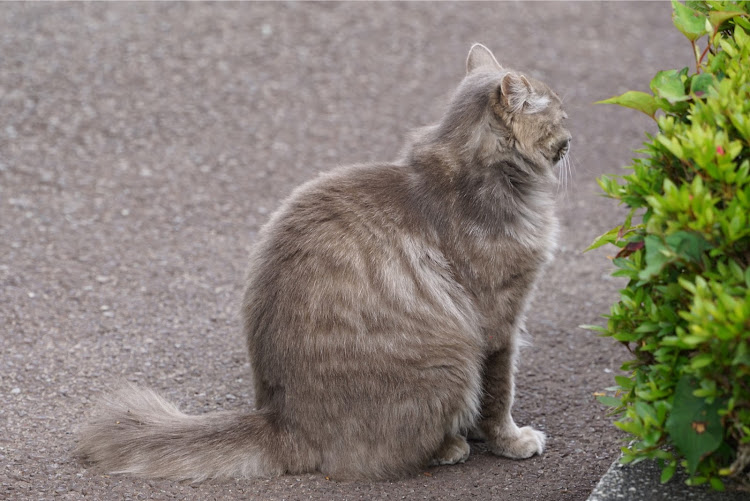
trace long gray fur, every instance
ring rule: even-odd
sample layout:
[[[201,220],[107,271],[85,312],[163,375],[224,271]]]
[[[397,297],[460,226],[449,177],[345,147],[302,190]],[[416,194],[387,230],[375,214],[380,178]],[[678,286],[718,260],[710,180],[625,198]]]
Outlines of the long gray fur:
[[[318,471],[339,479],[386,479],[408,475],[429,464],[451,464],[464,461],[470,452],[464,436],[470,432],[486,438],[493,453],[521,459],[543,452],[545,435],[529,427],[517,427],[511,416],[515,363],[528,302],[543,266],[551,259],[558,231],[553,201],[559,166],[566,157],[570,141],[559,97],[542,83],[500,66],[488,49],[476,43],[468,55],[467,72],[440,123],[416,132],[399,161],[335,169],[298,188],[270,219],[251,258],[242,312],[254,376],[256,410],[246,414],[229,412],[189,417],[151,391],[131,386],[104,400],[80,434],[78,453],[107,471],[178,480],[262,476]]]

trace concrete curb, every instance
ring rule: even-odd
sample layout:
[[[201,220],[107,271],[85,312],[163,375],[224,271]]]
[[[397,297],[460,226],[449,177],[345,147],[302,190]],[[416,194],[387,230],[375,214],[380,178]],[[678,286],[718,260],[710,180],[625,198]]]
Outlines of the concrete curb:
[[[661,470],[656,461],[643,461],[636,464],[623,465],[617,459],[602,477],[586,501],[659,501],[663,500],[676,501],[750,501],[750,493],[741,491],[734,491],[728,490],[724,492],[715,491],[706,486],[690,487],[685,485],[686,473],[678,470],[670,481],[664,485],[660,483]]]

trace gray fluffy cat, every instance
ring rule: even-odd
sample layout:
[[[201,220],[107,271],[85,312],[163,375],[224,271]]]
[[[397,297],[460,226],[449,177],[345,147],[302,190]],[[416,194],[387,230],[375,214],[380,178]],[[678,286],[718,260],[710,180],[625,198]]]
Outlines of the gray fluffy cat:
[[[551,259],[558,229],[553,203],[558,171],[569,150],[570,138],[559,96],[542,83],[500,66],[490,51],[477,43],[468,54],[467,72],[440,123],[419,131],[398,162],[339,168],[299,187],[265,225],[253,256],[242,311],[252,365],[257,409],[249,413],[225,412],[190,417],[151,391],[130,386],[108,399],[81,432],[78,453],[110,472],[198,481],[208,478],[265,476],[318,471],[338,479],[386,479],[410,474],[429,464],[455,464],[468,459],[467,432],[484,438],[494,454],[521,459],[543,452],[546,435],[529,427],[517,427],[510,414],[514,395],[514,366],[527,304],[543,265]]]

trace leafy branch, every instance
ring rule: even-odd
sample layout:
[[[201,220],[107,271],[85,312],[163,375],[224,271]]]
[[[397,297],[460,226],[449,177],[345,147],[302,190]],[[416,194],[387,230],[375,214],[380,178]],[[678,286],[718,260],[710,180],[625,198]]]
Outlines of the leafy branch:
[[[647,141],[625,176],[604,175],[597,181],[605,194],[630,208],[624,222],[596,239],[587,250],[611,244],[618,248],[613,275],[628,279],[618,301],[611,306],[606,325],[588,327],[625,345],[633,357],[621,366],[628,376],[615,376],[616,386],[597,397],[619,417],[615,425],[636,439],[623,450],[623,463],[650,458],[662,461],[662,482],[669,481],[680,464],[690,473],[689,484],[709,483],[714,489],[724,490],[723,477],[731,476],[750,484],[750,444],[750,220],[750,35],[750,4],[719,0],[673,2],[673,23],[690,41],[695,60],[695,73],[688,68],[659,71],[650,82],[651,93],[633,91],[599,102],[617,104],[644,112],[656,121],[659,131]],[[635,216],[641,223],[631,224]]]

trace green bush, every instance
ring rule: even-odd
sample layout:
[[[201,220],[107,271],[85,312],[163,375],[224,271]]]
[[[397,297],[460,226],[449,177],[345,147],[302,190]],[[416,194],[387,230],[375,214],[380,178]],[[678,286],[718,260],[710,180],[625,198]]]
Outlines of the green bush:
[[[623,343],[633,356],[621,366],[628,376],[617,376],[610,394],[598,398],[618,415],[615,425],[629,434],[631,441],[623,450],[623,463],[653,458],[663,463],[662,482],[669,481],[680,463],[690,474],[689,485],[708,483],[717,490],[725,489],[722,477],[732,476],[749,486],[750,476],[745,471],[750,461],[750,65],[750,4],[720,1],[678,3],[673,0],[673,23],[689,40],[696,59],[695,72],[688,69],[659,71],[650,84],[652,93],[631,92],[603,101],[640,110],[657,120],[658,134],[650,136],[625,176],[604,176],[598,180],[605,194],[630,208],[624,223],[596,239],[589,249],[610,243],[618,247],[613,275],[629,279],[618,300],[611,308],[606,327],[591,327]]]

